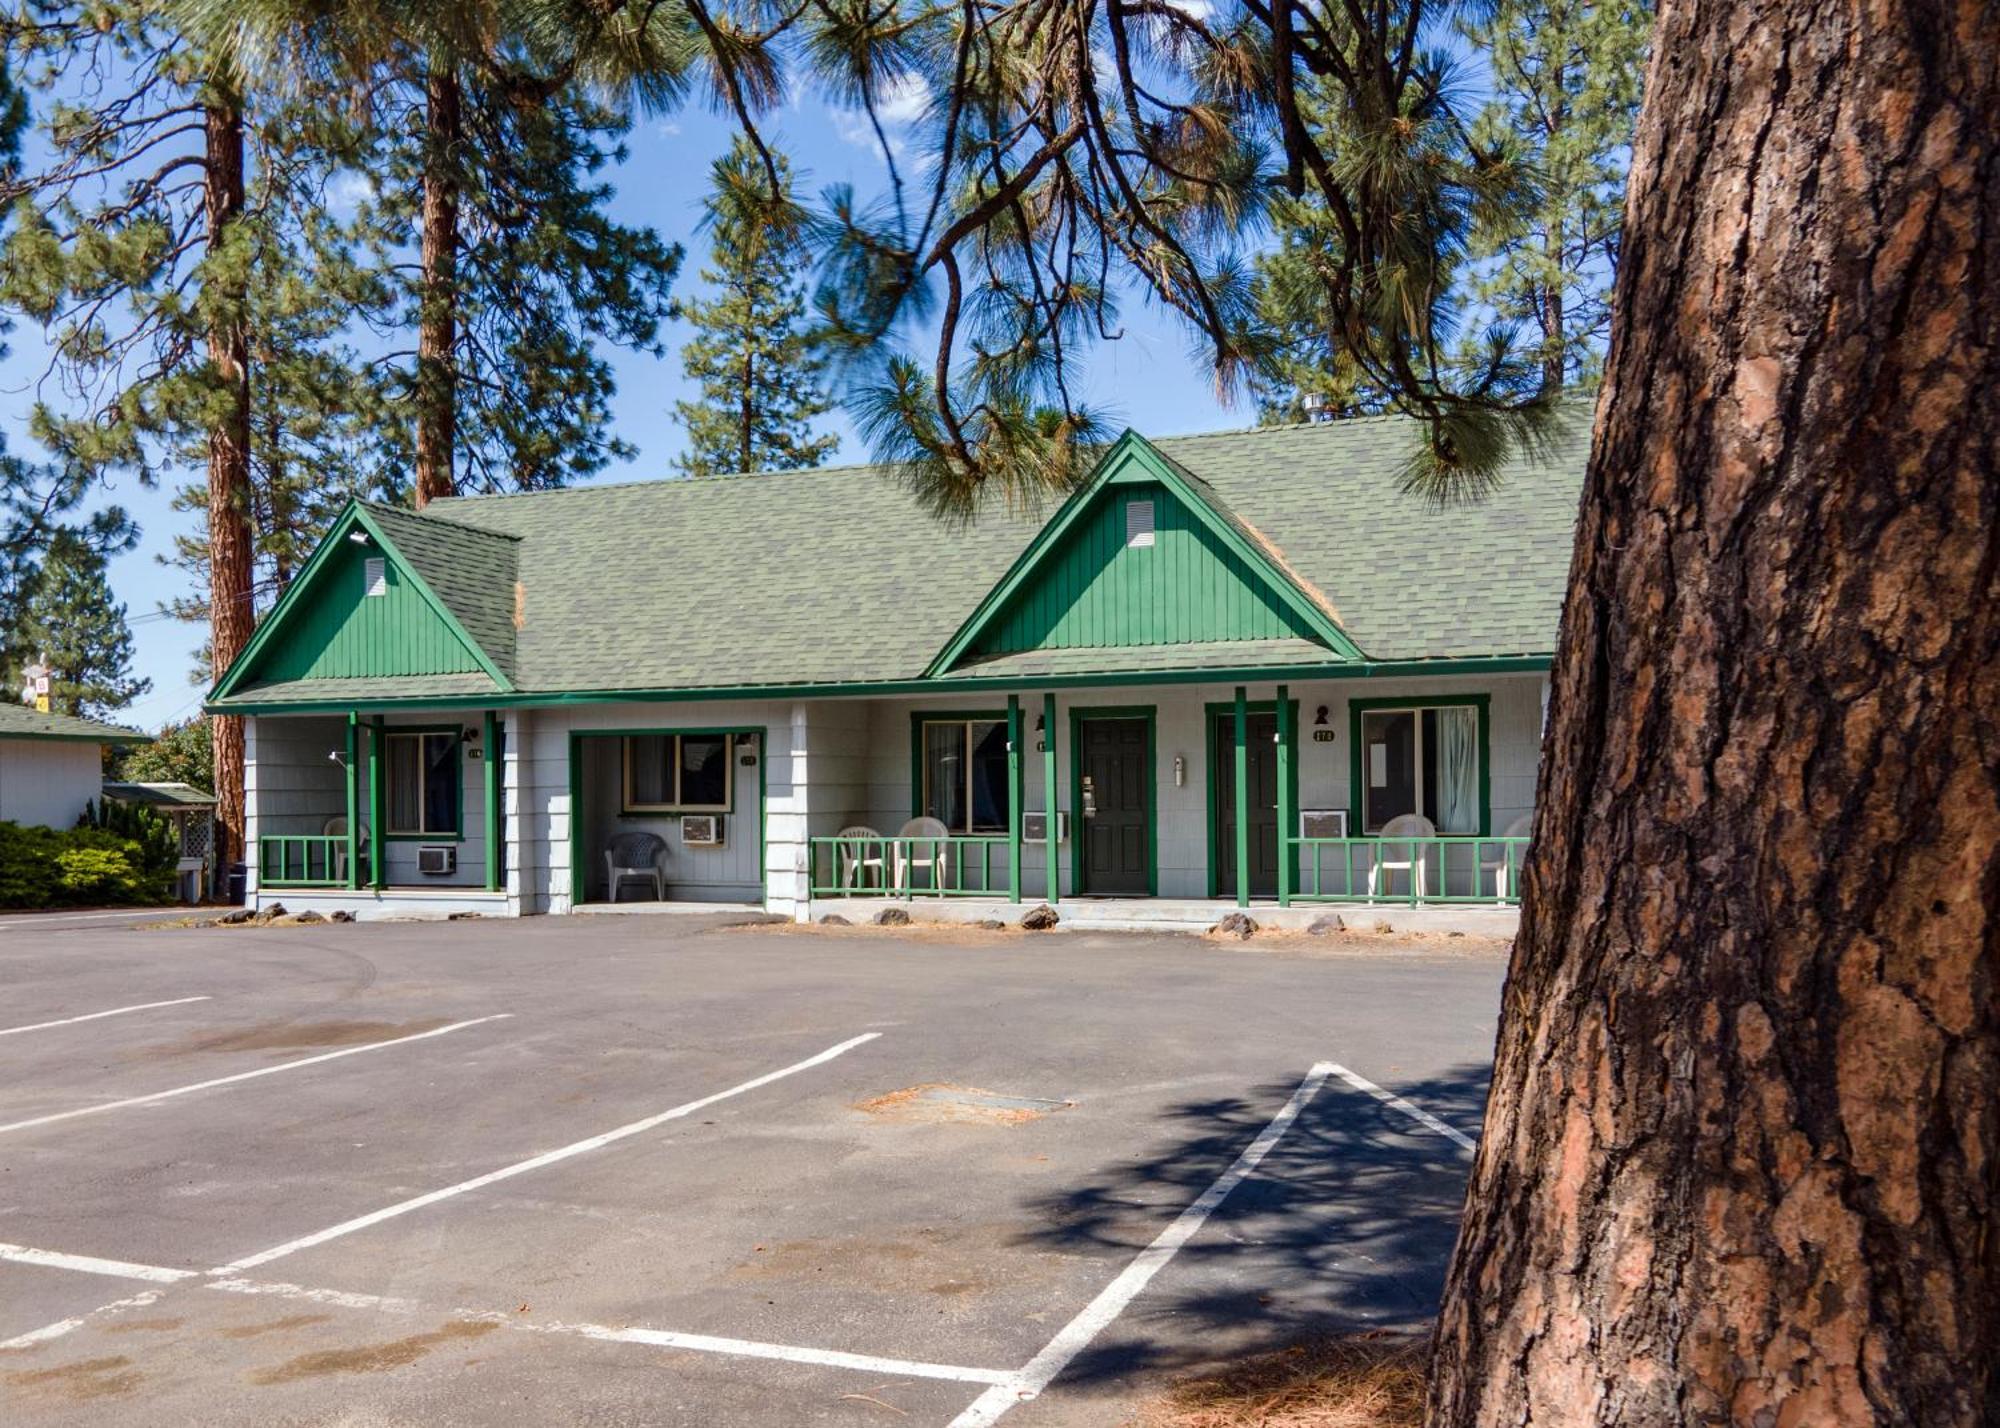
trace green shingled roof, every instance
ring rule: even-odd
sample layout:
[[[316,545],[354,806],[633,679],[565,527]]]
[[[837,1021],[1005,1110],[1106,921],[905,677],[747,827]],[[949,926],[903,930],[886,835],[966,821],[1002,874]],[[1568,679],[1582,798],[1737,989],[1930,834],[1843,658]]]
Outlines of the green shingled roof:
[[[42,713],[30,706],[0,701],[0,739],[37,738],[128,744],[152,742],[152,736],[131,729],[91,719],[56,713]]]
[[[371,517],[523,694],[819,685],[915,681],[1032,540],[1058,503],[1030,513],[988,512],[962,528],[934,522],[883,467],[853,466],[748,476],[662,481],[435,502],[424,515],[369,507]],[[1228,520],[1333,614],[1368,662],[1544,655],[1553,651],[1589,434],[1585,416],[1544,458],[1516,457],[1496,494],[1478,505],[1440,511],[1396,489],[1416,432],[1404,418],[1371,418],[1156,440],[1152,443]],[[1054,651],[961,667],[950,676],[1310,665],[1316,645],[1281,641],[1282,649],[1163,646],[1146,650]],[[437,696],[436,677],[417,681],[345,681],[329,698]],[[320,691],[251,686],[227,704],[304,700]]]

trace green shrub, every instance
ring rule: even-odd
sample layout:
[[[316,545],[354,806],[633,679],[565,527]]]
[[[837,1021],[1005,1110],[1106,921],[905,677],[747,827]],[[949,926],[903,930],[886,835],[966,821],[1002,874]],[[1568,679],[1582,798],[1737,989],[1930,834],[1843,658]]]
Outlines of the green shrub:
[[[111,904],[147,904],[168,901],[172,891],[172,856],[162,866],[157,839],[142,840],[106,830],[85,827],[66,831],[0,822],[0,908],[12,909]]]

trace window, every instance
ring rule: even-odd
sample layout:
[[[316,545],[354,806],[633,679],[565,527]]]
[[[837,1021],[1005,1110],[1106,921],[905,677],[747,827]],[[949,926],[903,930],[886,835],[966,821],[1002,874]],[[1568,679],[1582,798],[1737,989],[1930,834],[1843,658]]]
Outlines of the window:
[[[1133,500],[1126,506],[1126,530],[1128,547],[1138,548],[1151,547],[1155,544],[1155,518],[1154,503],[1150,500]]]
[[[724,734],[663,734],[626,736],[623,741],[624,791],[623,812],[728,812],[731,807],[731,736]]]
[[[1475,835],[1482,833],[1482,709],[1472,704],[1361,710],[1358,721],[1361,774],[1361,824],[1363,833],[1376,834],[1394,817],[1415,813],[1429,819],[1440,834]]]
[[[1008,830],[1012,807],[1008,773],[1007,722],[1001,718],[926,719],[919,721],[921,781],[918,803],[919,815],[938,818],[952,834],[1000,833]]]
[[[390,835],[426,837],[439,836],[456,838],[460,832],[460,774],[458,733],[426,731],[404,732],[388,731],[384,742],[388,777],[386,830]]]
[[[364,592],[366,597],[382,597],[387,594],[386,559],[381,557],[371,557],[364,560]]]

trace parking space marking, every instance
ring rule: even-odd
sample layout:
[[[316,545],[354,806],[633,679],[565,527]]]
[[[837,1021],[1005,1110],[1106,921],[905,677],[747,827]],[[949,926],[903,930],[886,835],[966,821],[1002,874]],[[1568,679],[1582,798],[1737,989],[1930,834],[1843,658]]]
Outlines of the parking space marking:
[[[428,1039],[509,1017],[507,1012],[457,1022],[410,1035],[348,1048],[153,1093],[46,1115],[0,1126],[0,1134],[8,1133],[135,1106],[144,1105],[344,1058]]]
[[[1353,1088],[1370,1095],[1384,1104],[1403,1113],[1428,1129],[1460,1146],[1468,1158],[1478,1150],[1476,1141],[1424,1109],[1372,1082],[1343,1066],[1331,1062],[1323,1063],[1327,1070]]]
[[[157,1301],[164,1291],[150,1290],[99,1307],[79,1316],[58,1321],[35,1330],[0,1341],[0,1351],[26,1349],[59,1338],[83,1326],[92,1319],[130,1309],[145,1307]]]
[[[979,1396],[948,1428],[988,1428],[1013,1407],[1037,1397],[1145,1289],[1150,1282],[1196,1234],[1216,1208],[1250,1175],[1283,1137],[1335,1069],[1332,1063],[1315,1064],[1285,1105],[1229,1167],[1080,1312],[1025,1366]]]
[[[72,1017],[15,1027],[0,1029],[0,1037],[76,1024],[138,1011],[188,1004],[213,999],[207,995],[202,995],[128,1006]]]
[[[825,1063],[880,1037],[880,1032],[869,1032],[845,1041],[804,1060],[646,1118],[447,1187],[400,1202],[232,1262],[209,1271],[214,1276],[235,1275],[425,1207],[602,1148]]]
[[[199,1272],[42,1250],[0,1242],[0,1261],[54,1268],[109,1277],[165,1283],[172,1283],[197,1276]]]

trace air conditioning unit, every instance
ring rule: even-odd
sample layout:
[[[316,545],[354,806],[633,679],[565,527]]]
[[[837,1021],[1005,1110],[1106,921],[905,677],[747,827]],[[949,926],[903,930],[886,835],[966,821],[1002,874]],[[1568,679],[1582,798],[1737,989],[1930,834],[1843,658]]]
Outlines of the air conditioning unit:
[[[455,845],[424,845],[417,848],[417,865],[419,873],[428,876],[447,876],[456,873],[457,849]]]
[[[1300,838],[1348,838],[1348,811],[1344,809],[1307,809],[1300,812]]]
[[[721,847],[724,843],[724,819],[722,815],[712,814],[683,815],[680,824],[682,845],[690,847]]]
[[[1048,814],[1044,812],[1023,812],[1023,843],[1046,843]],[[1070,814],[1066,811],[1060,811],[1057,816],[1057,840],[1059,844],[1068,841],[1070,833]]]

